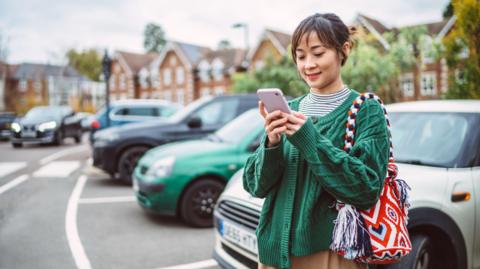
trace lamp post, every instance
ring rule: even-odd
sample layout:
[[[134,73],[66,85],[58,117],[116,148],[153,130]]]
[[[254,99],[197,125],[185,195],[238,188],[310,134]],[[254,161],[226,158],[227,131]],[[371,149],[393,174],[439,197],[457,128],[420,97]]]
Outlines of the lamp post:
[[[110,112],[110,91],[109,84],[110,86],[109,80],[111,73],[111,62],[112,62],[108,55],[108,51],[106,49],[104,55],[102,62],[103,73],[106,85],[106,116],[107,114],[106,120],[106,124],[108,128],[110,125],[109,110]]]

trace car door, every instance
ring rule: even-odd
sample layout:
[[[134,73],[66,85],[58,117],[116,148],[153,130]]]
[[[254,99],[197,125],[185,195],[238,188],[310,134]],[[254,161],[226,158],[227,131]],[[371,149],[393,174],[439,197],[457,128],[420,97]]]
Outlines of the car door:
[[[74,113],[70,108],[69,110],[65,110],[63,114],[62,115],[62,123],[63,133],[64,137],[70,137],[75,136],[79,129],[80,129],[80,125],[77,116],[76,118]]]

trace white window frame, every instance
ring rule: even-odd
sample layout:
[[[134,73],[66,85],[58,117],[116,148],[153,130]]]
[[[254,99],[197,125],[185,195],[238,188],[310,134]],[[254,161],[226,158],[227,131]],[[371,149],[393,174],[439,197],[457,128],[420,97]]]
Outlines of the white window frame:
[[[198,69],[199,67],[199,74],[198,72],[201,81],[203,82],[207,82],[210,80],[210,76],[209,72],[210,70],[210,66],[208,62],[209,61],[204,60],[199,64]]]
[[[223,71],[224,65],[223,63],[220,59],[216,58],[212,63],[212,74],[215,81],[222,81],[224,77]]]
[[[126,89],[127,84],[126,79],[126,75],[123,73],[120,74],[120,78],[119,85],[120,89]]]
[[[149,85],[148,80],[149,75],[147,70],[144,69],[140,71],[139,83],[140,83],[141,88],[148,88]]]
[[[37,93],[41,92],[42,86],[42,81],[40,80],[35,80],[33,84],[34,88],[34,89]]]
[[[436,73],[434,72],[423,72],[421,75],[420,91],[422,96],[435,96],[436,92]]]
[[[110,79],[109,83],[110,85],[110,89],[115,89],[116,87],[116,80],[115,82],[116,76],[110,76],[109,81]]]
[[[172,73],[170,68],[166,68],[168,69],[163,70],[163,81],[164,85],[170,85],[172,82]]]
[[[159,72],[157,68],[153,68],[150,73],[150,80],[152,84],[152,88],[156,89],[159,88],[160,84],[159,76]]]
[[[23,79],[21,80],[20,80],[19,84],[19,88],[20,92],[26,92],[28,87],[28,80],[24,79]]]
[[[221,96],[225,94],[225,88],[223,87],[215,87],[214,91],[214,95],[217,96]]]
[[[406,74],[402,74],[400,78],[400,88],[403,94],[403,96],[408,97],[413,97],[414,95],[414,78],[413,73],[404,73]]]
[[[185,71],[183,67],[179,66],[176,69],[176,82],[179,84],[183,84],[185,80]]]

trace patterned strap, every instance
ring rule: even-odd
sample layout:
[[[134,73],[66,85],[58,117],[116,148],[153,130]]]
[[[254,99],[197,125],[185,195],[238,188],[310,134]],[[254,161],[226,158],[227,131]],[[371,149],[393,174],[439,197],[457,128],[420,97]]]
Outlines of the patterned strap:
[[[395,171],[390,171],[392,167],[394,162],[393,151],[393,146],[391,133],[390,122],[387,112],[382,100],[376,95],[372,93],[363,93],[355,99],[352,105],[348,114],[348,119],[346,125],[345,144],[344,149],[346,152],[350,152],[354,144],[355,133],[356,123],[357,114],[361,106],[366,99],[373,99],[380,103],[382,109],[384,113],[387,125],[388,130],[390,147],[389,156],[389,172],[393,172]]]

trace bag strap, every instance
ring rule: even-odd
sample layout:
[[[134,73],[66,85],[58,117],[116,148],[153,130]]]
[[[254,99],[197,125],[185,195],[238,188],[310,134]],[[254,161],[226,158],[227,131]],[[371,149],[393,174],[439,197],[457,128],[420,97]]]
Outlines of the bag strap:
[[[356,122],[358,112],[362,104],[368,99],[372,99],[377,101],[380,105],[384,113],[388,131],[390,149],[389,150],[389,162],[388,169],[389,177],[395,178],[398,170],[394,163],[393,148],[391,129],[389,117],[383,102],[378,96],[372,93],[368,92],[367,93],[363,93],[354,100],[352,105],[348,113],[348,117],[346,125],[346,129],[344,150],[348,153],[350,152],[355,142],[355,138]]]

